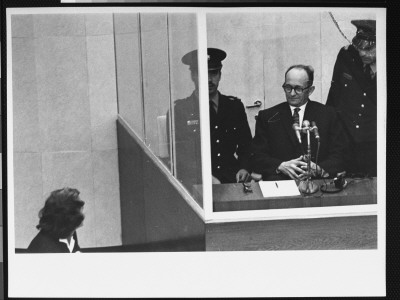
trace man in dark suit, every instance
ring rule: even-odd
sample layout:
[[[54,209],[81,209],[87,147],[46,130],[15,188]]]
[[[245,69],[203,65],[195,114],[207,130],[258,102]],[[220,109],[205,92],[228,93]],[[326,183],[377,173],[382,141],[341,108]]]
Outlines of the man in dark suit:
[[[220,49],[208,48],[208,87],[209,91],[211,152],[213,183],[229,183],[243,181],[249,175],[249,168],[248,164],[252,137],[244,107],[240,99],[232,96],[226,96],[217,91],[221,77],[222,60],[226,58],[226,53]],[[201,183],[200,125],[199,111],[197,49],[183,56],[182,62],[190,67],[192,81],[196,86],[191,96],[175,101],[174,106],[175,134],[177,178],[190,185]]]
[[[290,67],[285,74],[285,81],[283,88],[287,101],[260,112],[256,122],[256,128],[252,146],[251,166],[255,173],[261,174],[264,180],[270,180],[303,179],[307,169],[306,157],[308,145],[307,136],[300,130],[293,130],[293,123],[297,129],[304,121],[315,122],[319,132],[320,140],[320,146],[318,151],[318,142],[313,132],[310,133],[311,158],[311,169],[314,170],[314,175],[325,177],[334,176],[339,172],[343,171],[342,157],[345,146],[345,141],[341,126],[334,109],[308,99],[314,90],[313,82],[314,72],[312,66],[296,65]]]
[[[356,173],[365,176],[376,176],[377,170],[377,97],[376,64],[376,46],[375,44],[376,20],[354,20],[350,22],[357,27],[357,32],[352,41],[352,45],[344,47],[339,52],[334,68],[331,86],[326,105],[335,107],[343,124],[350,141],[346,163],[349,173]]]

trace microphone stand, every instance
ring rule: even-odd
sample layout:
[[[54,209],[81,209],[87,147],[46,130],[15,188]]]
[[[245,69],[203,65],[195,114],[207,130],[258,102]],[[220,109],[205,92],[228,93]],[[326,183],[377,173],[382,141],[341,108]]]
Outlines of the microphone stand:
[[[302,128],[305,132],[307,135],[307,153],[305,158],[307,162],[307,171],[305,175],[306,176],[305,180],[301,180],[299,185],[298,187],[300,192],[304,194],[312,194],[318,191],[319,189],[318,185],[313,182],[311,176],[312,178],[311,165],[311,155],[310,134],[310,129],[309,122],[304,121],[303,124],[307,125]]]

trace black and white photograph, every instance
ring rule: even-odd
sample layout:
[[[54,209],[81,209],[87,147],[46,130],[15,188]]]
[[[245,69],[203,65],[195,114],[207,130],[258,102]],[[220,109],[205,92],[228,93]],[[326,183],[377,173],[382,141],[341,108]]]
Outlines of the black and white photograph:
[[[8,297],[214,297],[325,296],[385,296],[386,123],[386,8],[170,7],[71,7],[59,8],[7,8],[7,175]]]

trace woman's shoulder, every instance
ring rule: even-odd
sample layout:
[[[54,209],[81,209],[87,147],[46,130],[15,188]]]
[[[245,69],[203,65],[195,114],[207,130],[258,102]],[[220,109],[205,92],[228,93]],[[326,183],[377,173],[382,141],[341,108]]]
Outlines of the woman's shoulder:
[[[28,247],[28,252],[33,253],[45,253],[60,252],[59,245],[59,241],[55,238],[48,234],[47,234],[41,230],[33,239]]]

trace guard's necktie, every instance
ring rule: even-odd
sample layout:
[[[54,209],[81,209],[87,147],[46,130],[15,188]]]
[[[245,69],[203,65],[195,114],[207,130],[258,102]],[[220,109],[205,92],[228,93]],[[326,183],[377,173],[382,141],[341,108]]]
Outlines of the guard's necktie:
[[[294,110],[293,115],[293,124],[298,124],[300,127],[299,114],[300,108],[296,107]]]
[[[367,64],[366,66],[365,64],[364,71],[365,77],[369,80],[371,80],[373,78],[372,74],[373,74],[369,64]]]
[[[216,114],[217,112],[217,108],[214,102],[210,100],[209,102],[210,110],[210,114]]]

